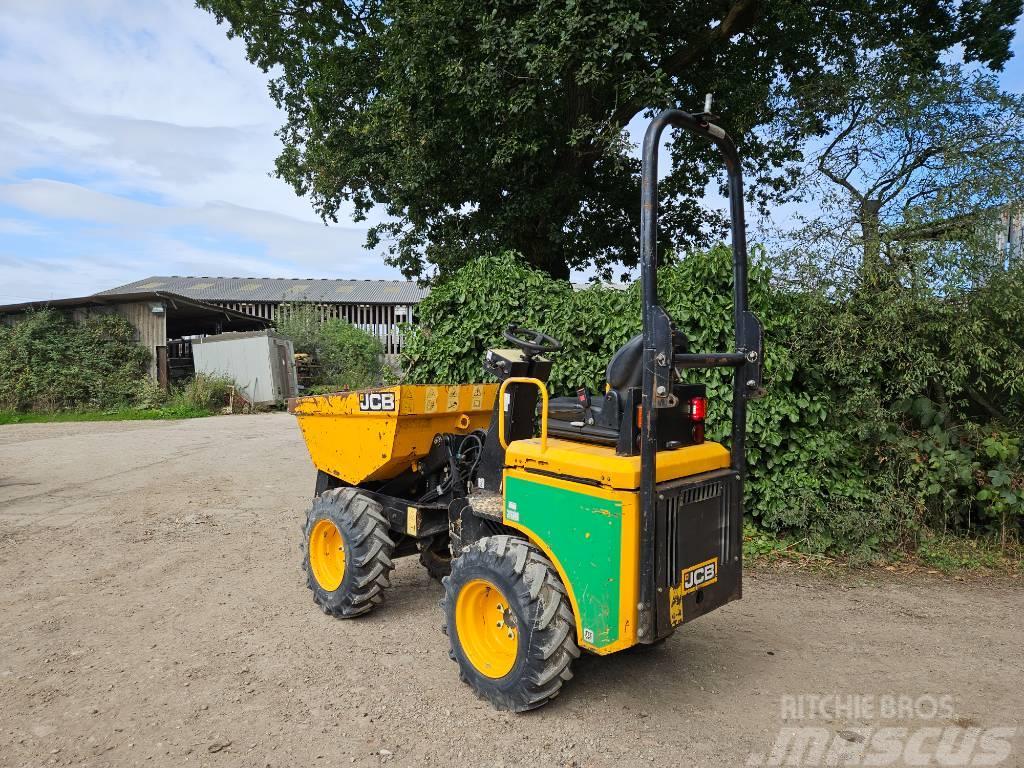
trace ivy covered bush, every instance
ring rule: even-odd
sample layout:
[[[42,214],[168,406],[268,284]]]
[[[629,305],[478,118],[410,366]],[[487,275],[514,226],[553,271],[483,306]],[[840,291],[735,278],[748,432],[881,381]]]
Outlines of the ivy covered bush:
[[[0,324],[0,410],[55,410],[73,408],[101,409],[122,406],[132,401],[145,385],[150,356],[135,340],[135,330],[128,320],[118,315],[92,315],[79,324],[58,312],[49,309],[32,312],[14,325]]]
[[[752,403],[749,412],[747,512],[761,528],[795,537],[806,550],[863,553],[912,542],[925,530],[992,530],[1012,535],[1024,508],[1024,472],[1021,465],[1021,425],[1024,415],[1024,357],[1019,329],[1024,326],[1024,280],[1011,272],[954,296],[912,292],[900,284],[844,295],[780,289],[762,251],[754,251],[750,273],[750,304],[764,325],[766,397]],[[572,394],[580,385],[602,392],[605,366],[616,349],[641,329],[639,284],[620,289],[595,285],[581,290],[524,266],[514,253],[480,258],[434,289],[418,308],[420,324],[408,329],[404,360],[409,382],[452,383],[483,380],[483,351],[502,342],[501,332],[514,321],[561,339],[549,385],[553,395]],[[688,337],[693,351],[732,350],[731,261],[727,247],[684,257],[659,271],[659,292],[669,314]],[[691,371],[691,380],[706,382],[710,401],[709,438],[728,443],[731,391],[727,371]]]

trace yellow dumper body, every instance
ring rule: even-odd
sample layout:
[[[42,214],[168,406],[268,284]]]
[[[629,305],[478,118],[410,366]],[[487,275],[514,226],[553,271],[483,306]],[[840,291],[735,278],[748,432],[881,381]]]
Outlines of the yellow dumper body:
[[[440,433],[465,434],[477,429],[487,429],[498,384],[465,384],[448,386],[420,385],[402,385],[295,398],[288,408],[296,416],[312,460],[317,469],[353,485],[395,477],[429,453],[434,436]]]

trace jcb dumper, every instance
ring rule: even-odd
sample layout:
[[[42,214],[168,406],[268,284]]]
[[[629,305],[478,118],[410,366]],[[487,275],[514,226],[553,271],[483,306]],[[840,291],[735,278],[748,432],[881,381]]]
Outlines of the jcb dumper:
[[[509,348],[488,350],[483,367],[499,384],[400,386],[296,399],[292,404],[319,476],[305,528],[304,565],[315,602],[326,612],[342,618],[362,615],[381,602],[395,558],[415,554],[444,585],[444,629],[463,682],[499,709],[521,711],[539,707],[558,694],[581,650],[601,655],[660,642],[684,624],[741,596],[744,445],[747,401],[761,393],[762,343],[760,324],[747,307],[747,262],[740,163],[732,139],[707,116],[668,110],[651,121],[643,146],[641,244],[642,330],[608,361],[606,391],[598,396],[580,388],[575,397],[550,399],[546,385],[559,342],[542,332],[511,326],[505,333]],[[657,148],[663,130],[670,125],[711,141],[722,152],[728,172],[734,270],[735,350],[694,353],[659,302],[657,280]],[[705,440],[707,405],[705,386],[683,383],[682,369],[718,367],[734,369],[731,448]]]

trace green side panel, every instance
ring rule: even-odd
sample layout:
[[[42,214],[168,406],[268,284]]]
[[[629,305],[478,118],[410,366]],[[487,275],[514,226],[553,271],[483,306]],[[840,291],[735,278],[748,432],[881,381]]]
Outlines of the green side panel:
[[[531,531],[548,547],[564,571],[576,600],[585,642],[599,648],[609,645],[619,636],[620,559],[621,551],[622,503],[587,494],[585,484],[576,492],[515,477],[505,476],[505,518]]]

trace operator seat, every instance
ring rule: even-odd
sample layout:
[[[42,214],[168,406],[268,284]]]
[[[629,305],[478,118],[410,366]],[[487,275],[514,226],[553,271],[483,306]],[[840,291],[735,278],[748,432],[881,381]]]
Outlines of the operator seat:
[[[592,398],[585,389],[580,389],[575,397],[552,398],[549,403],[549,433],[556,436],[608,445],[616,445],[621,451],[631,445],[634,428],[631,403],[638,406],[643,376],[643,334],[633,337],[619,348],[610,359],[606,369],[607,390],[603,396]],[[676,329],[673,334],[673,351],[677,354],[688,350],[688,339]],[[666,442],[677,437],[675,429],[667,429],[665,433]],[[628,409],[631,413],[623,427],[623,418]]]
[[[618,402],[622,401],[628,388],[642,386],[642,369],[643,339],[642,334],[638,334],[621,346],[612,356],[606,368],[606,381],[610,389],[616,393]],[[579,397],[559,397],[550,399],[549,408],[549,418],[562,421],[578,421],[584,417],[584,405]],[[595,421],[605,421],[599,417],[606,402],[599,398],[590,403]],[[617,426],[617,417],[614,425],[608,422],[608,426]]]

